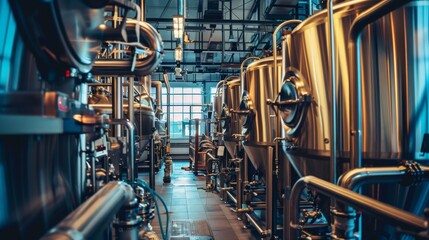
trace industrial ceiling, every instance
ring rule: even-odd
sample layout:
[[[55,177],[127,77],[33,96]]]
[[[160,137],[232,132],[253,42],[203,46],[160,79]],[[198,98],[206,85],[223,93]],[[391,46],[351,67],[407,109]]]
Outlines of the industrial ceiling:
[[[244,59],[250,56],[262,56],[270,53],[272,32],[277,25],[285,20],[298,18],[303,20],[307,15],[309,1],[285,0],[232,0],[228,1],[222,0],[160,0],[158,1],[146,1],[146,21],[155,27],[161,35],[164,43],[165,53],[161,66],[154,75],[154,79],[162,79],[161,73],[166,70],[172,78],[183,81],[198,82],[218,81],[229,74],[238,73],[240,64]],[[184,76],[179,78],[174,75],[176,64],[174,52],[178,42],[173,35],[173,17],[182,11],[185,18],[185,36],[183,40],[183,59],[180,64]]]

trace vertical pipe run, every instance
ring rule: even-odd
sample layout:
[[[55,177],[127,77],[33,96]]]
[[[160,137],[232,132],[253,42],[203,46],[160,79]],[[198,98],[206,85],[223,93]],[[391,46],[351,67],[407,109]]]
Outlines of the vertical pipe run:
[[[273,62],[274,67],[273,72],[273,77],[277,84],[274,84],[273,94],[278,94],[280,91],[280,86],[283,79],[279,80],[278,76],[277,49],[277,34],[279,30],[288,25],[295,24],[299,24],[303,21],[299,20],[289,20],[280,24],[274,31],[272,37]],[[273,141],[275,142],[276,146],[276,154],[275,158],[278,160],[280,158],[278,148],[279,141],[277,141],[277,139],[281,139],[281,136],[282,124],[279,116],[277,114],[276,121],[276,130],[277,135]],[[290,178],[290,171],[283,174],[287,174],[286,179]],[[268,188],[273,188],[276,186],[272,185],[268,186],[272,186]],[[287,188],[292,186],[285,185],[286,189]],[[285,198],[285,202],[288,202],[289,200]],[[286,59],[282,59],[282,64],[284,66],[283,61]],[[283,215],[285,219],[285,216],[290,213],[288,213]],[[284,212],[286,208],[287,205],[284,206]],[[284,73],[281,73],[282,79]],[[285,165],[289,165],[288,161]],[[283,66],[282,66],[282,70],[283,70]],[[272,228],[273,230],[274,232],[274,228]],[[274,200],[277,201],[277,199]],[[276,227],[276,225],[273,226]],[[286,232],[286,230],[283,231]]]
[[[78,159],[76,177],[77,175],[76,187],[78,190],[77,192],[76,190],[78,202],[81,203],[82,200],[84,200],[82,194],[82,190],[85,189],[85,185],[86,173],[85,169],[86,167],[86,134],[80,134],[79,137],[79,141],[80,145],[79,148],[80,156]],[[88,103],[88,84],[83,82],[80,86],[79,97],[79,102],[86,104]]]
[[[145,0],[140,0],[140,15],[141,13],[140,20],[142,21],[146,21],[146,17],[145,10],[146,10],[145,5]]]
[[[113,109],[112,107],[113,113],[113,118],[116,119],[122,119],[123,117],[123,100],[122,89],[123,85],[121,77],[114,77],[112,78],[113,96]],[[117,137],[122,137],[122,127],[121,125],[117,125],[115,126],[114,127],[114,136]]]
[[[330,139],[331,137],[330,146],[330,181],[335,184],[337,179],[337,168],[336,170],[337,164],[337,117],[336,100],[337,92],[336,69],[335,42],[334,25],[333,0],[328,0],[327,8],[328,14],[329,33],[330,51],[330,70],[331,84],[332,82],[331,89],[331,126]]]
[[[314,15],[313,14],[313,7],[312,0],[308,0],[308,16]]]
[[[291,219],[290,210],[289,211],[291,188],[292,190],[292,183],[290,175],[291,173],[291,167],[290,162],[286,160],[284,164],[284,173],[286,177],[285,178],[285,185],[283,201],[283,219],[284,223],[283,225],[285,226],[283,232],[283,239],[288,239],[289,234],[291,230],[291,228],[289,224]]]
[[[129,77],[128,92],[128,117],[130,122],[133,123],[134,123],[134,77]]]
[[[95,142],[93,141],[91,141],[90,152],[91,150],[91,156],[90,154],[91,162],[91,172],[92,190],[92,194],[96,193],[97,189],[96,182],[96,169],[95,158],[96,160],[95,153]]]
[[[152,134],[150,137],[149,148],[150,146],[150,167],[149,178],[150,178],[149,182],[150,188],[152,188],[155,192],[155,175],[154,158],[154,139]]]
[[[166,133],[167,137],[166,150],[166,154],[167,156],[170,155],[170,123],[171,119],[170,114],[170,107],[171,109],[170,102],[170,86],[168,78],[168,75],[166,70],[164,70],[163,77],[166,86],[167,94],[167,126]]]
[[[276,181],[274,181],[274,160],[273,158],[274,154],[274,150],[271,145],[268,149],[268,157],[267,155],[268,162],[266,171],[267,171],[266,194],[266,209],[265,213],[266,215],[266,219],[267,237],[271,238],[276,232],[276,211],[277,213],[276,204],[277,200],[276,195]]]
[[[128,143],[128,148],[129,154],[128,152],[127,167],[127,172],[128,178],[127,180],[132,183],[134,183],[135,179],[134,171],[134,159],[135,161],[134,154],[134,125],[127,119],[112,119],[109,124],[114,125],[122,125],[126,126],[129,132],[128,136],[128,140],[129,144]]]
[[[243,170],[242,172],[243,165],[243,161],[238,162],[239,166],[237,170],[236,169],[237,176],[237,180],[236,199],[237,201],[236,206],[238,218],[241,219],[243,214],[238,211],[239,209],[243,208],[243,186],[243,175],[242,177]],[[235,158],[237,157],[236,155]]]

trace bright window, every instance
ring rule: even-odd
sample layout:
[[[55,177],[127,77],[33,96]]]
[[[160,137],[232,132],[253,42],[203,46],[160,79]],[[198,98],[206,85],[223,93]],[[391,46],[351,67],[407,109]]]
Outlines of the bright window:
[[[186,138],[189,133],[188,127],[190,119],[198,118],[202,118],[203,116],[201,104],[203,104],[202,87],[171,87],[171,94],[170,99],[171,109],[170,107],[171,115],[171,129],[170,133],[172,138]],[[162,95],[163,111],[166,119],[167,109],[167,94],[165,86],[162,90]],[[151,95],[154,95],[153,92],[152,90]]]

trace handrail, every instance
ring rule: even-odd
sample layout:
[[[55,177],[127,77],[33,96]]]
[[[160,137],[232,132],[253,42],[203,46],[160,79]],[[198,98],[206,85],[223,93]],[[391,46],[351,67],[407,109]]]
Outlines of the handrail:
[[[429,167],[419,165],[414,171],[410,173],[408,168],[404,166],[392,167],[359,168],[351,170],[340,176],[337,185],[355,192],[359,190],[360,187],[366,184],[397,183],[406,182],[411,180],[410,185],[414,181],[418,182],[429,181]],[[335,202],[335,212],[340,213],[333,217],[335,218],[332,229],[335,235],[340,238],[346,238],[356,236],[361,238],[362,233],[361,222],[359,221],[358,231],[354,233],[355,223],[354,219],[346,218],[343,217],[349,214],[354,214],[354,209],[348,206]],[[408,180],[407,177],[413,178]],[[412,177],[410,174],[416,175]]]
[[[407,168],[403,166],[396,167],[383,167],[363,168],[353,169],[342,175],[338,181],[338,185],[345,188],[349,189],[353,191],[357,191],[362,185],[374,183],[378,184],[383,183],[398,183],[402,181],[407,172]],[[429,166],[420,166],[422,173],[422,180],[429,180]]]
[[[400,226],[402,229],[414,231],[427,231],[428,227],[428,221],[405,211],[365,196],[323,180],[313,176],[307,176],[298,180],[294,186],[291,193],[290,211],[291,219],[290,226],[293,228],[299,228],[298,220],[300,216],[300,212],[298,208],[302,190],[306,187],[310,188],[324,195],[334,198],[338,201],[370,214],[378,218],[383,218],[383,221],[389,222],[393,225]],[[289,239],[297,239],[296,231],[289,231]]]

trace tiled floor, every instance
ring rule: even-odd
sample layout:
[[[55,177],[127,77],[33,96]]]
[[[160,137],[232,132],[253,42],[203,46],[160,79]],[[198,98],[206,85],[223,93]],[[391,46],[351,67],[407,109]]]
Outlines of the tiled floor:
[[[163,169],[156,175],[156,192],[162,196],[169,208],[170,216],[170,221],[187,219],[192,220],[206,220],[215,240],[232,240],[237,239],[242,240],[253,239],[257,239],[249,229],[244,229],[242,222],[238,220],[236,214],[232,212],[229,205],[221,201],[219,195],[213,192],[207,192],[203,189],[205,186],[205,176],[195,176],[192,172],[183,170],[182,167],[189,167],[189,162],[184,161],[174,162],[171,184],[163,184]],[[152,223],[155,232],[161,237],[160,230],[157,217]],[[165,211],[162,207],[163,226],[165,227],[166,215]],[[147,174],[141,174],[144,179],[147,180]]]

